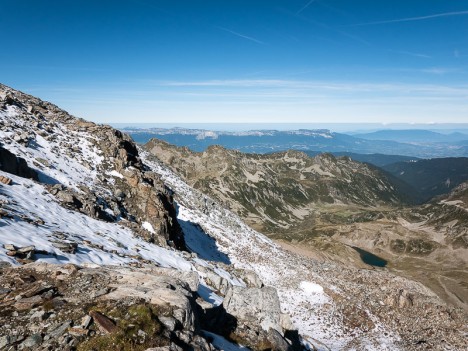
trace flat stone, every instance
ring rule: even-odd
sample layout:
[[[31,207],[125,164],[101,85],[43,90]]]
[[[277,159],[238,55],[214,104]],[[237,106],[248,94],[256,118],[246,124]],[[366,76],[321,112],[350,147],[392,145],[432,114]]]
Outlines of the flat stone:
[[[3,350],[4,347],[14,343],[16,343],[21,341],[25,338],[21,335],[7,335],[5,336],[1,336],[0,339],[0,350]]]
[[[73,328],[69,328],[68,331],[69,334],[75,336],[87,336],[89,332],[89,330],[79,327],[71,327]]]
[[[12,291],[10,290],[12,289],[5,288],[0,288],[0,295],[7,294]]]
[[[161,323],[171,332],[175,330],[177,322],[173,317],[159,316],[158,318]]]
[[[20,293],[26,298],[41,294],[42,293],[47,291],[53,288],[53,287],[49,285],[43,286],[43,285],[39,283],[35,283],[33,286],[26,290]]]
[[[32,297],[26,298],[22,298],[17,301],[14,305],[14,306],[17,310],[22,311],[27,310],[40,305],[43,301],[41,297],[37,295]]]
[[[9,178],[4,176],[0,176],[0,183],[7,185],[10,185],[12,182],[13,181]]]
[[[51,244],[54,246],[64,252],[73,254],[76,252],[78,245],[77,243],[64,243],[56,242]]]
[[[88,329],[92,322],[92,318],[91,317],[87,315],[88,316],[83,317],[81,324],[82,328]]]
[[[29,245],[31,246],[22,247],[17,249],[16,251],[21,254],[29,253],[30,252],[35,250],[35,246],[33,245]]]
[[[108,288],[104,288],[99,290],[95,292],[94,291],[93,298],[98,298],[96,297],[102,296],[108,293],[109,291],[109,289]]]
[[[31,320],[35,320],[42,321],[46,319],[47,317],[47,313],[45,311],[39,310],[35,312],[34,312],[32,316],[30,318]]]
[[[69,320],[64,323],[58,326],[50,332],[49,333],[50,338],[56,338],[60,336],[66,332],[71,325],[73,321]]]
[[[103,333],[108,334],[112,333],[118,330],[118,328],[109,318],[102,314],[96,311],[91,311],[90,314],[96,324]]]
[[[3,245],[4,249],[11,251],[16,251],[16,247],[12,244],[5,244]]]
[[[29,336],[22,344],[22,346],[25,347],[32,348],[38,346],[42,343],[43,340],[41,334],[39,333]]]
[[[9,345],[10,343],[10,336],[1,336],[0,339],[0,350]]]

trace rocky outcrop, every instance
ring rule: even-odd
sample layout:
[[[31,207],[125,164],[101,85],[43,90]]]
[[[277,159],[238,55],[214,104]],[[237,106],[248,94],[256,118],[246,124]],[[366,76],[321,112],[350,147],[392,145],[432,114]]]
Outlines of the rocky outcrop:
[[[202,325],[203,329],[222,335],[227,339],[255,350],[272,350],[283,351],[303,349],[299,337],[288,316],[281,312],[279,299],[276,289],[270,287],[254,288],[235,286],[230,285],[221,306],[208,305],[205,303],[201,304],[203,314]]]
[[[162,181],[146,167],[140,159],[137,146],[128,135],[105,125],[99,125],[76,118],[52,104],[12,89],[0,84],[0,112],[15,118],[0,118],[3,146],[0,144],[0,170],[48,184],[52,194],[68,207],[82,212],[94,218],[112,221],[122,218],[128,219],[126,223],[137,233],[149,241],[165,246],[169,245],[181,249],[185,249],[185,243],[182,231],[176,219],[176,213],[171,194]],[[59,170],[66,170],[73,165],[76,170],[84,169],[88,175],[94,173],[94,178],[82,179],[78,188],[73,184],[67,184],[56,178]],[[73,170],[69,170],[71,177],[75,176]],[[63,164],[59,158],[68,162]]]
[[[11,347],[15,349],[107,350],[133,346],[134,350],[145,350],[151,347],[168,347],[172,350],[191,350],[210,351],[216,349],[203,335],[199,327],[199,316],[195,301],[195,293],[185,281],[166,274],[169,270],[150,268],[137,269],[117,267],[106,267],[92,268],[69,265],[52,265],[35,263],[16,268],[3,268],[0,275],[0,315],[2,322],[0,326],[0,349]]]
[[[244,288],[235,286],[231,288],[225,298],[223,305],[227,313],[235,316],[239,324],[253,324],[252,321],[256,321],[261,329],[268,331],[271,328],[276,330],[282,333],[280,303],[275,289],[270,287],[258,288]]]
[[[10,347],[17,349],[110,350],[133,346],[135,350],[144,350],[154,347],[164,347],[171,351],[189,350],[210,351],[217,349],[211,343],[211,338],[202,331],[202,327],[217,324],[213,331],[222,332],[233,325],[227,325],[226,321],[235,321],[235,326],[230,333],[225,333],[226,338],[239,342],[256,350],[288,350],[301,349],[296,339],[296,344],[284,337],[283,319],[276,290],[272,288],[231,288],[223,305],[210,314],[204,310],[205,304],[198,295],[198,274],[148,266],[139,268],[106,266],[94,267],[71,265],[54,265],[42,263],[31,263],[17,268],[9,267],[0,267],[0,317],[2,321],[0,328],[0,350]]]
[[[36,171],[28,166],[27,162],[23,158],[15,156],[13,153],[2,147],[2,145],[0,142],[0,170],[9,173],[22,177],[31,179],[38,180],[38,175]]]
[[[298,340],[287,340],[285,337],[290,329],[292,329],[292,324],[287,316],[281,313],[280,303],[276,289],[271,287],[255,288],[246,288],[235,286],[228,291],[223,304],[226,314],[232,318],[236,323],[229,325],[230,335],[231,338],[254,349],[261,350],[271,349],[284,351],[298,349],[302,349]]]

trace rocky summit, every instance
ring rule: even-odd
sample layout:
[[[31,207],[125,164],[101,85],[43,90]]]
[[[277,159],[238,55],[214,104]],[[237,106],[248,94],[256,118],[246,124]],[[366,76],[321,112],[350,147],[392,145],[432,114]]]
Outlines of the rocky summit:
[[[179,154],[182,161],[171,162],[178,167],[168,167],[163,150],[141,148],[120,131],[73,117],[56,106],[0,84],[0,350],[379,350],[464,350],[468,332],[466,315],[462,308],[446,302],[425,285],[384,268],[374,268],[303,255],[293,250],[287,250],[247,225],[231,208],[245,217],[230,197],[222,198],[204,188],[194,189],[193,173],[203,182],[202,173],[210,170],[212,177],[226,164],[201,157],[201,165],[191,163],[195,156]],[[289,152],[268,157],[275,158],[273,172],[283,167],[291,169],[290,178],[281,179],[290,193],[285,219],[298,215],[302,204],[294,205],[293,198],[314,197],[327,205],[329,193],[304,191],[302,182],[316,182],[318,189],[333,190],[338,202],[361,206],[361,201],[371,201],[374,206],[397,206],[402,200],[386,180],[369,179],[376,172],[364,165],[350,162],[353,168],[344,167],[345,161],[326,156],[310,160],[299,154]],[[255,165],[252,157],[237,168],[251,184],[260,186],[261,179],[271,176],[260,161]],[[461,190],[432,206],[460,206],[463,195]],[[364,177],[368,186],[360,190],[345,187],[348,178],[353,183],[357,177]],[[263,189],[257,200],[281,198],[279,193]],[[215,150],[220,159],[226,159],[226,150]],[[324,173],[329,178],[325,183],[317,178]],[[342,175],[343,183],[336,181]]]

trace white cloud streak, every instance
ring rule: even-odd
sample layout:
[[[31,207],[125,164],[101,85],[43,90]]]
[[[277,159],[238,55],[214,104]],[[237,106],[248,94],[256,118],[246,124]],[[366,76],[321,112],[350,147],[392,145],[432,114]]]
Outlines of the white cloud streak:
[[[390,50],[388,51],[392,52],[405,55],[421,58],[428,59],[432,58],[431,56],[424,54],[420,53],[416,53],[407,51],[397,50]]]
[[[351,25],[352,26],[363,26],[374,25],[387,24],[405,22],[419,21],[437,18],[457,16],[468,15],[468,10],[464,11],[460,11],[448,12],[430,15],[414,17],[403,18],[390,20],[378,21],[362,23]]]
[[[408,93],[419,93],[439,95],[443,95],[450,94],[456,96],[468,96],[468,86],[451,86],[431,84],[418,84],[376,83],[354,82],[335,82],[315,81],[268,79],[258,79],[252,80],[248,79],[246,80],[216,80],[194,81],[180,81],[154,82],[155,85],[170,87],[215,88],[252,89],[252,88],[265,89],[309,90],[328,91],[332,91],[346,93],[353,93],[366,92],[370,93],[381,92]],[[430,68],[430,71],[423,71],[426,73],[441,73]]]
[[[226,28],[217,26],[216,28],[241,38],[254,42],[258,44],[265,45],[265,43],[255,38],[242,34]]]
[[[300,10],[296,12],[296,15],[300,14],[302,12],[306,9],[313,3],[317,0],[311,0],[307,3],[305,3],[307,4],[303,6]]]

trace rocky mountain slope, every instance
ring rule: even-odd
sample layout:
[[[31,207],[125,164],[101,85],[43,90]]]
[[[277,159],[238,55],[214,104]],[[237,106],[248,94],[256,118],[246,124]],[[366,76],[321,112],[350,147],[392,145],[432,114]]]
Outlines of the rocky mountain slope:
[[[254,154],[247,154],[217,146],[212,146],[202,153],[193,152],[186,148],[177,147],[160,140],[154,139],[144,145],[146,150],[155,155],[169,167],[184,177],[189,184],[224,203],[254,227],[264,232],[276,232],[278,228],[289,229],[302,224],[305,218],[312,216],[323,208],[332,205],[375,207],[382,205],[392,206],[400,204],[408,199],[388,177],[369,165],[355,162],[348,158],[336,158],[329,154],[321,154],[311,158],[302,152],[292,151],[264,155]]]
[[[332,154],[336,157],[348,157],[356,161],[365,163],[369,163],[373,165],[378,167],[382,167],[388,165],[399,162],[407,162],[419,160],[417,157],[404,156],[398,155],[391,155],[375,153],[363,154],[354,153],[350,152],[333,152]],[[313,151],[306,151],[304,152],[310,156],[317,156],[321,152]]]
[[[321,155],[311,158],[295,151],[266,155],[246,154],[218,147],[211,147],[201,154],[154,139],[144,147],[195,187],[221,201],[245,219],[247,223],[294,251],[307,249],[307,254],[317,258],[331,260],[345,264],[351,262],[357,267],[364,267],[368,264],[386,266],[399,274],[417,278],[439,293],[444,299],[468,311],[468,286],[464,283],[468,277],[466,268],[468,253],[466,225],[468,221],[468,213],[448,200],[441,199],[421,206],[403,206],[402,198],[394,181],[390,183],[388,176],[369,166],[352,161],[348,158],[335,158],[330,155]],[[436,271],[438,279],[427,279],[428,273],[431,277]],[[449,197],[455,199],[460,190]]]
[[[64,349],[103,350],[146,349],[153,346],[164,346],[173,350],[187,349],[210,350],[221,344],[237,349],[214,331],[253,348],[301,349],[299,337],[284,339],[286,328],[293,329],[281,312],[276,290],[264,287],[255,273],[238,270],[233,276],[227,255],[220,253],[207,236],[201,236],[210,255],[206,261],[186,251],[187,246],[170,190],[153,170],[141,159],[134,143],[125,135],[107,126],[100,126],[74,118],[55,106],[1,85],[0,96],[1,149],[0,192],[0,251],[2,287],[0,291],[0,348],[56,349],[65,343]],[[240,305],[238,294],[249,293],[255,302]],[[95,324],[84,327],[80,320],[90,316]],[[41,267],[37,262],[76,265]],[[25,271],[6,267],[10,265],[25,264]],[[264,315],[253,320],[253,310]],[[130,318],[133,312],[142,311],[143,315]],[[266,298],[271,303],[265,306],[259,296]],[[194,226],[193,235],[203,235]],[[81,269],[92,263],[90,272]],[[127,319],[134,319],[136,324],[128,325]],[[216,326],[207,322],[217,318]],[[220,308],[225,296],[230,297]],[[154,329],[157,335],[148,334]]]
[[[283,249],[264,236],[245,225],[241,219],[212,199],[194,189],[152,155],[138,149],[129,138],[110,128],[75,119],[54,106],[0,85],[0,113],[2,145],[0,179],[0,349],[137,350],[238,350],[248,347],[254,350],[291,350],[303,348],[323,350],[460,350],[466,345],[466,317],[461,310],[447,305],[431,291],[419,283],[391,274],[385,270],[360,269],[327,261],[306,258]]]
[[[460,184],[468,180],[468,157],[459,157],[457,158],[437,158],[425,160],[421,160],[406,162],[399,162],[387,165],[381,168],[410,185],[418,192],[423,201],[427,201],[435,196],[448,193]]]

